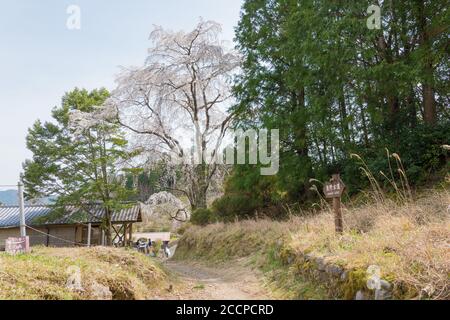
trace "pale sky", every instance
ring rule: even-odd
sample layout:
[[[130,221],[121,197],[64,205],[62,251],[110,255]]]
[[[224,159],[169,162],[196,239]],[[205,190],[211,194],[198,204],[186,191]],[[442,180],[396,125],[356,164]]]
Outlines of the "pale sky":
[[[64,93],[76,87],[91,89],[101,87],[112,89],[114,85],[114,75],[118,73],[120,66],[141,65],[144,61],[149,44],[148,36],[155,24],[174,30],[190,30],[197,24],[200,16],[207,20],[215,20],[223,25],[223,39],[233,41],[234,29],[238,21],[242,0],[53,0],[0,0],[0,177],[0,185],[16,184],[22,167],[22,162],[31,156],[25,145],[25,137],[28,129],[37,119],[49,120],[52,107],[60,104],[60,100]],[[70,5],[78,5],[81,10],[81,30],[70,30],[65,26],[69,15],[66,11]]]

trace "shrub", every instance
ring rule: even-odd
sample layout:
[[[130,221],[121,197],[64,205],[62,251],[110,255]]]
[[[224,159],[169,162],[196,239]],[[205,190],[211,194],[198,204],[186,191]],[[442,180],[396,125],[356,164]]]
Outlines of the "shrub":
[[[212,223],[216,221],[216,217],[214,213],[210,210],[205,208],[199,208],[194,211],[191,216],[191,223],[195,225],[206,225]]]
[[[183,235],[190,226],[190,223],[183,223],[176,231],[178,235]]]
[[[153,242],[152,248],[153,252],[156,257],[158,256],[162,246],[162,241],[160,240],[156,240],[158,241]]]
[[[225,222],[229,222],[234,221],[235,217],[246,218],[253,216],[255,212],[259,208],[263,205],[253,197],[249,195],[243,194],[233,193],[229,193],[214,201],[212,205],[214,211],[220,220]]]

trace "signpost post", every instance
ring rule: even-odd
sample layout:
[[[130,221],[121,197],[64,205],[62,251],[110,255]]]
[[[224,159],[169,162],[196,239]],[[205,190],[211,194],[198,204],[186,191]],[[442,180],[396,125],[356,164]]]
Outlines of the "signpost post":
[[[343,224],[341,208],[341,197],[345,188],[345,186],[341,179],[339,174],[333,174],[329,182],[326,182],[323,189],[324,194],[327,199],[333,199],[333,209],[335,216],[335,229],[337,233],[343,233]]]

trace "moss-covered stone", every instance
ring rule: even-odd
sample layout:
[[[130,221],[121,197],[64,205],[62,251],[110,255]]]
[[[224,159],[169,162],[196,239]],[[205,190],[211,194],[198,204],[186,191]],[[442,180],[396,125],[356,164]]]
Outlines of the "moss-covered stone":
[[[279,258],[283,264],[288,265],[292,264],[296,257],[296,255],[292,248],[291,248],[287,246],[284,246],[279,249],[278,254]]]
[[[361,269],[355,269],[348,272],[346,281],[342,285],[342,290],[344,299],[351,300],[355,298],[357,292],[360,291],[364,292],[368,291],[366,286],[367,280],[367,275],[365,270]]]

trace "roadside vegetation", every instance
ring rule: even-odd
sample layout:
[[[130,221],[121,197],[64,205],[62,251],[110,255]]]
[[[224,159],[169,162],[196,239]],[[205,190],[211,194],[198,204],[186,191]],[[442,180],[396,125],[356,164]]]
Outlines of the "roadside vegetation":
[[[12,256],[5,253],[0,253],[0,299],[25,300],[66,300],[91,299],[120,300],[153,299],[166,289],[167,275],[155,261],[139,253],[129,250],[100,247],[92,248],[54,248],[34,247],[31,254]]]
[[[371,264],[380,267],[382,277],[391,281],[394,286],[394,298],[415,298],[450,299],[450,253],[449,249],[450,229],[450,216],[448,210],[450,193],[446,190],[428,192],[418,196],[417,200],[401,204],[386,198],[381,202],[375,203],[371,202],[353,208],[344,207],[345,232],[341,235],[335,235],[333,215],[329,208],[311,215],[293,216],[282,222],[267,220],[247,220],[225,224],[221,223],[210,224],[206,227],[193,226],[186,230],[178,245],[176,259],[198,259],[211,262],[223,262],[244,257],[251,257],[253,265],[261,268],[265,273],[272,289],[284,297],[305,299],[318,297],[345,298],[345,289],[327,288],[317,279],[308,278],[304,271],[305,265],[301,257],[307,254],[323,257],[325,261],[339,265],[348,270],[365,271]]]

